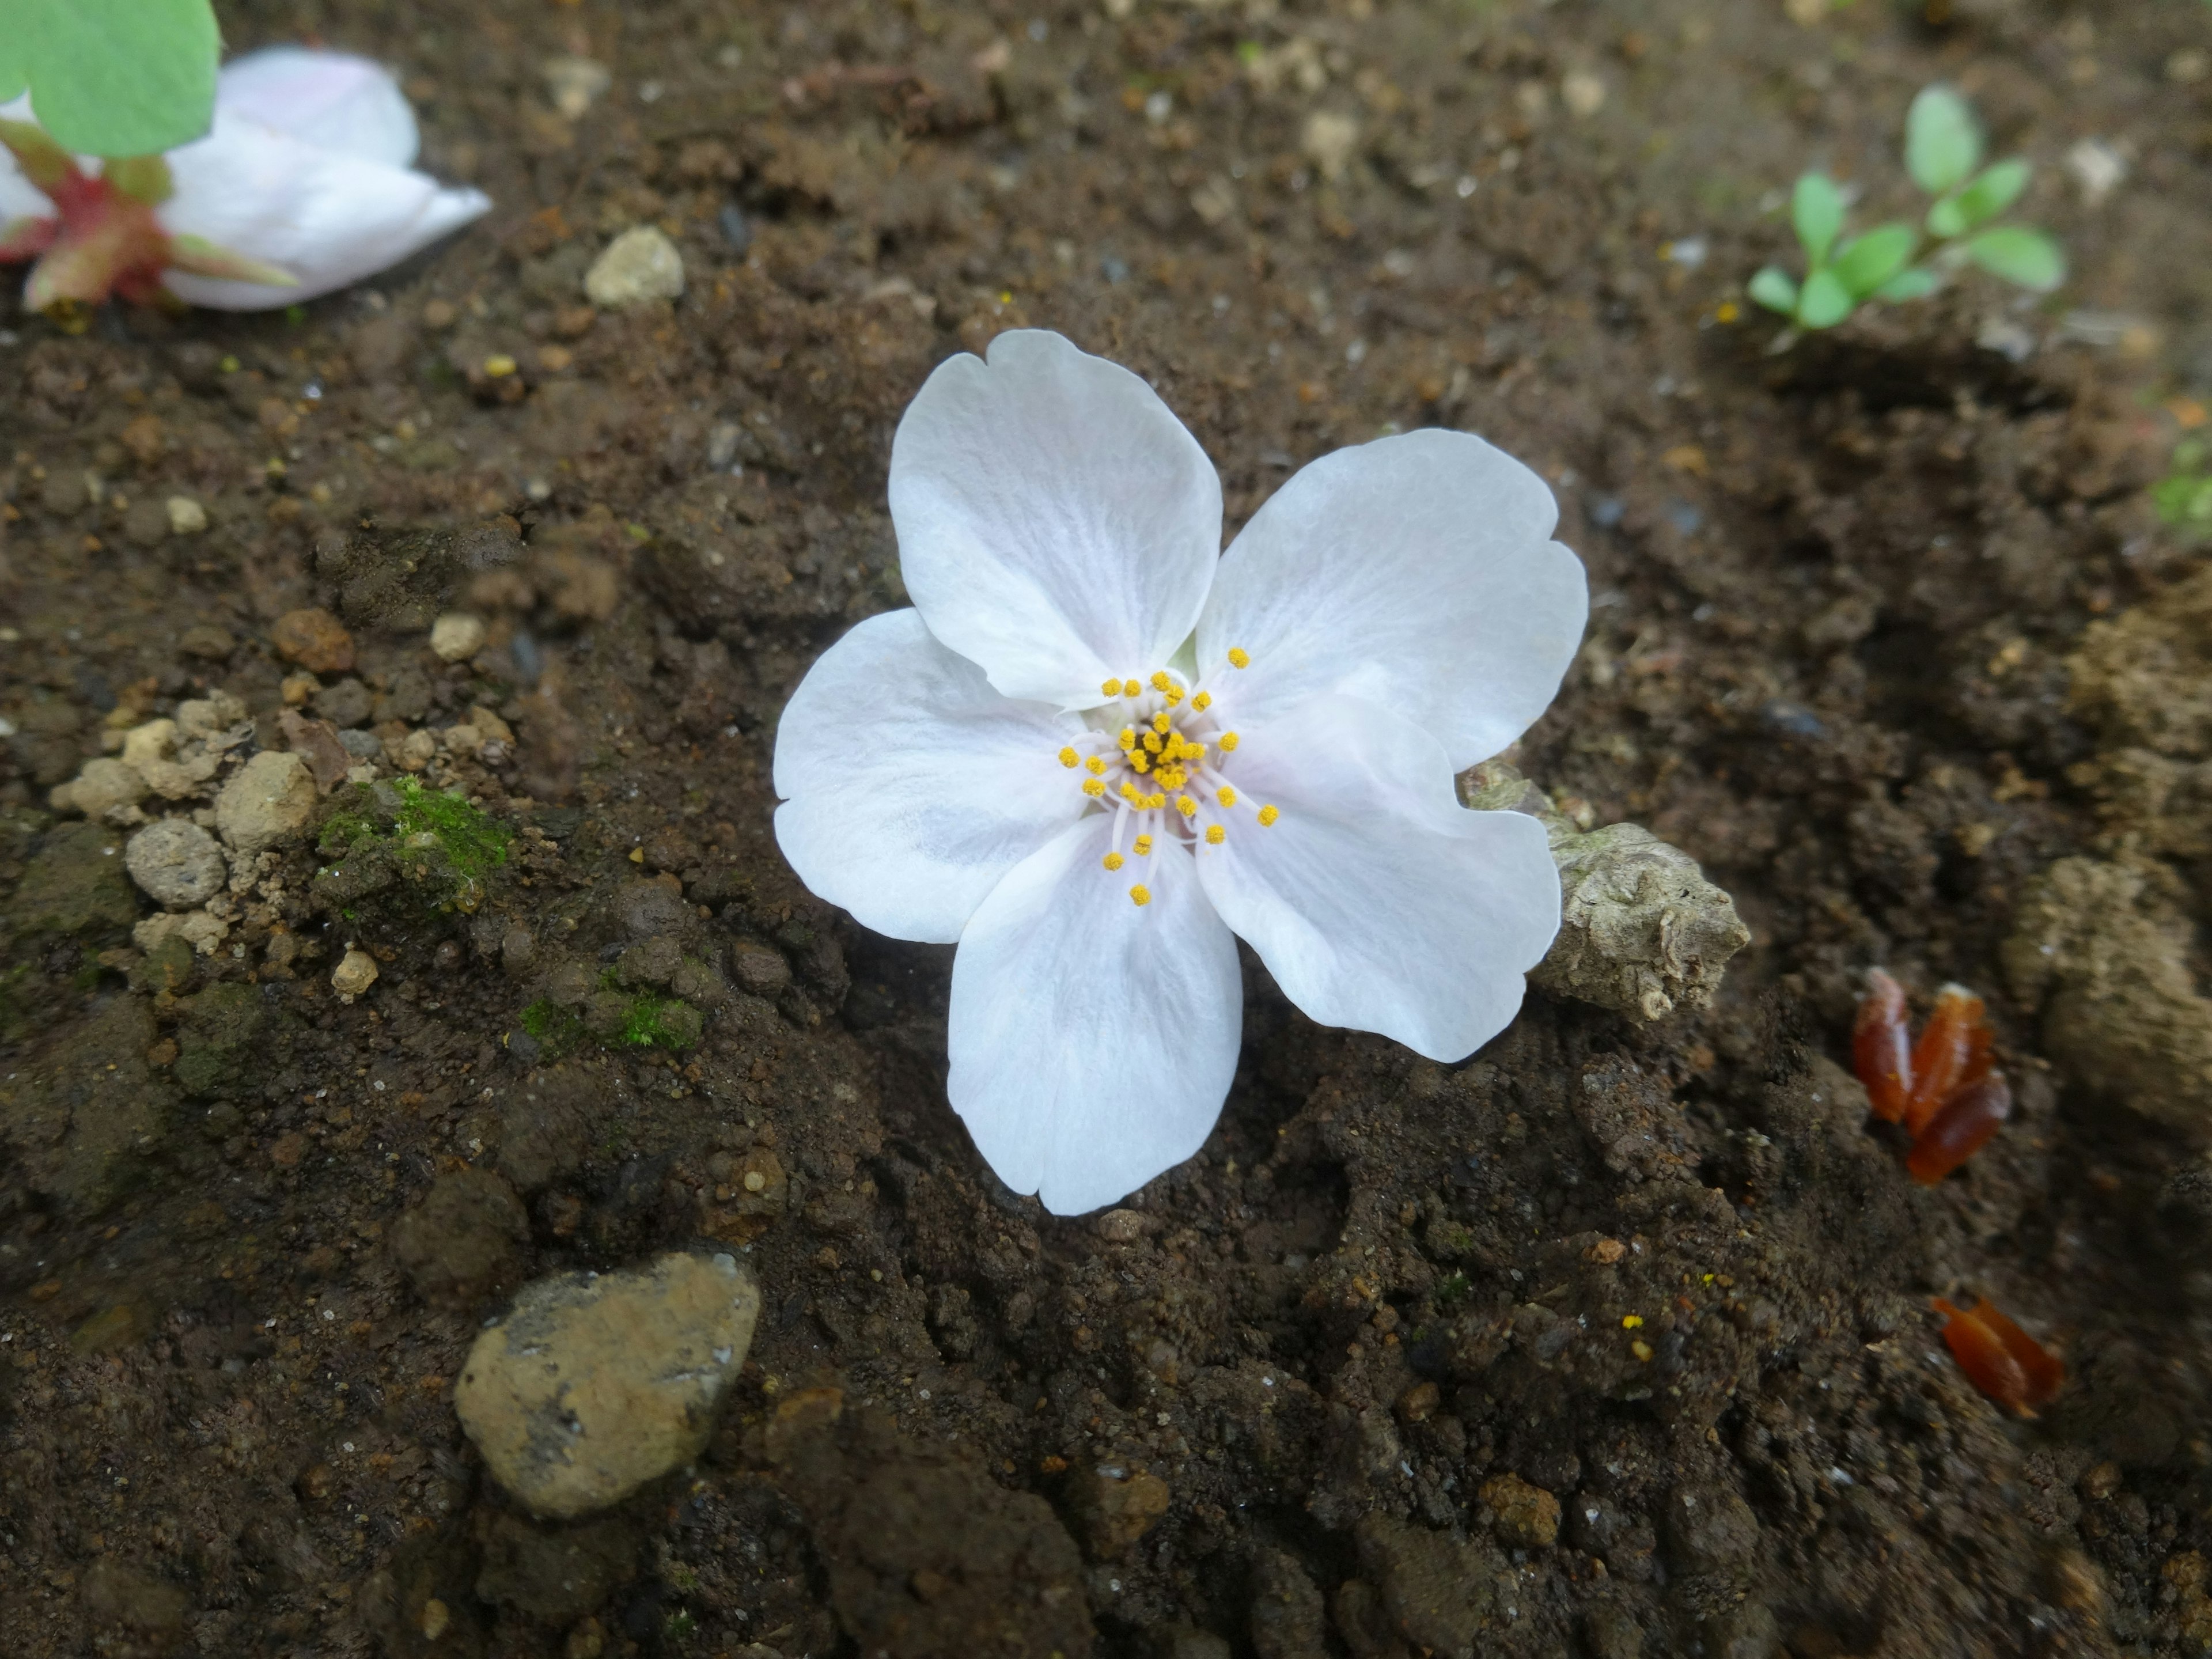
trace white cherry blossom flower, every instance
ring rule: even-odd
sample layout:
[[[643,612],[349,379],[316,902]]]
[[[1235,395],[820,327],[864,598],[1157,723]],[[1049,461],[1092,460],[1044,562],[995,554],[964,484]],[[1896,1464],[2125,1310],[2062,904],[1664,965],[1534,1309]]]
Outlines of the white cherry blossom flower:
[[[775,763],[779,844],[807,886],[883,934],[957,945],[951,991],[948,1097],[1005,1183],[1068,1215],[1112,1203],[1200,1148],[1234,1078],[1242,1030],[1241,936],[1291,1001],[1317,1022],[1381,1033],[1441,1062],[1463,1059],[1508,1024],[1559,923],[1560,889],[1542,828],[1532,817],[1462,809],[1454,775],[1510,744],[1552,702],[1587,621],[1586,580],[1576,556],[1553,540],[1554,498],[1532,471],[1474,435],[1427,429],[1336,451],[1296,473],[1221,554],[1221,487],[1206,453],[1142,379],[1047,331],[1011,331],[938,368],[905,414],[893,443],[889,495],[912,608],[859,623],[815,663],[782,716]]]
[[[94,306],[113,294],[143,302],[168,297],[216,309],[277,308],[328,293],[396,264],[484,213],[491,204],[479,191],[447,188],[410,167],[420,143],[413,112],[396,82],[377,64],[343,54],[285,46],[252,53],[222,69],[210,135],[166,155],[102,163],[69,155],[35,126],[29,97],[0,106],[0,261],[36,260],[24,295],[27,307],[41,311],[61,301]]]

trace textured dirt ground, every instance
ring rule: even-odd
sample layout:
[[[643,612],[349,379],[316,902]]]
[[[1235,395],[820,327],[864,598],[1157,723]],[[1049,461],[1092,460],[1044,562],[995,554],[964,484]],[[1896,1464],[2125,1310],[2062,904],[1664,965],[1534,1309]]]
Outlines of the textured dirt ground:
[[[402,271],[292,315],[10,320],[0,355],[0,1650],[23,1654],[1357,1655],[2185,1655],[2210,1645],[2202,999],[2209,646],[2194,551],[2151,500],[2211,386],[2212,14],[2180,0],[1469,4],[432,5],[235,7],[232,42],[319,36],[399,64],[424,113],[428,166],[492,192],[494,219]],[[1648,1030],[1541,994],[1482,1054],[1454,1068],[1304,1021],[1250,961],[1244,1065],[1205,1152],[1103,1219],[1055,1220],[991,1181],[942,1097],[948,952],[871,938],[799,888],[769,836],[769,752],[782,700],[842,627],[902,600],[883,481],[896,416],[936,361],[1016,324],[1051,326],[1150,375],[1221,466],[1234,523],[1312,455],[1425,422],[1481,431],[1553,478],[1595,593],[1590,639],[1559,702],[1513,757],[1581,822],[1639,821],[1700,858],[1755,931],[1714,1010]],[[556,1528],[515,1514],[482,1474],[450,1403],[472,1332],[526,1278],[708,1243],[744,1250],[767,1298],[750,1363],[702,1462],[611,1512]],[[1786,242],[1773,194],[1815,161],[1907,211],[1896,139],[1911,93],[1939,76],[1967,88],[2076,263],[2065,291],[2034,304],[1978,283],[1774,356],[1739,286]],[[50,792],[162,716],[216,781],[256,747],[466,793],[494,826],[398,823],[412,797],[334,787],[218,901],[206,951],[149,937],[116,827],[51,805]],[[1919,1189],[1839,1071],[1857,975],[1884,963],[1923,999],[1951,977],[1988,994],[2021,1110],[1960,1176]],[[2069,1390],[2034,1423],[2002,1416],[1942,1352],[1928,1297],[1986,1293],[2066,1352]],[[611,234],[649,222],[676,237],[690,287],[676,304],[595,314],[580,274]],[[605,95],[569,118],[542,66],[569,57],[608,67]],[[2100,203],[2062,159],[2089,138],[2127,164]],[[450,608],[489,627],[457,662],[426,643]],[[379,974],[348,1001],[331,977],[351,947]],[[319,606],[344,630],[302,635],[277,619]]]

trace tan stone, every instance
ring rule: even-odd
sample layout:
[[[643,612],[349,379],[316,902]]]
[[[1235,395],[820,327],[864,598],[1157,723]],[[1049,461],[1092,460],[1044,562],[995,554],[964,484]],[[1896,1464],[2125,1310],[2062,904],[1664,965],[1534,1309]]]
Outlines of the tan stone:
[[[358,949],[349,948],[332,971],[331,978],[333,989],[349,1001],[371,988],[380,973],[372,956]]]
[[[600,1510],[696,1456],[709,1436],[721,1398],[744,1364],[759,1310],[759,1291],[732,1256],[677,1253],[662,1256],[643,1270],[605,1274],[568,1273],[538,1280],[520,1292],[510,1314],[478,1336],[463,1367],[454,1401],[462,1424],[500,1485],[539,1518],[569,1518]]]
[[[271,629],[271,639],[281,657],[318,674],[343,673],[354,667],[355,648],[350,634],[333,614],[319,607],[292,611],[279,617]]]
[[[225,786],[216,801],[216,826],[225,842],[242,854],[254,854],[303,828],[313,812],[318,797],[313,776],[300,757],[289,752],[264,750],[256,754]]]

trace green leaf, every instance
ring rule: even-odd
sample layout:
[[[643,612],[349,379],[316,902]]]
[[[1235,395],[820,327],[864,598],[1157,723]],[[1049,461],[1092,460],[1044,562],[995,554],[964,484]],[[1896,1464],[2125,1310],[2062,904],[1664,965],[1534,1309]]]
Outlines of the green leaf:
[[[1810,330],[1826,329],[1844,321],[1851,313],[1856,304],[1854,296],[1832,270],[1820,267],[1809,274],[1801,290],[1796,316],[1801,325]]]
[[[1901,272],[1911,258],[1917,240],[1917,234],[1907,225],[1897,223],[1881,227],[1852,240],[1841,249],[1832,265],[1835,274],[1856,300],[1869,297]]]
[[[1823,174],[1809,172],[1799,178],[1792,196],[1792,216],[1795,230],[1807,254],[1808,265],[1816,266],[1823,263],[1843,225],[1845,205],[1836,185]]]
[[[21,0],[10,0],[0,4],[0,103],[9,102],[21,95],[28,85],[27,66],[19,29],[13,26]]]
[[[1965,245],[1967,256],[1984,270],[2035,293],[2048,292],[2063,283],[2067,270],[2064,254],[2057,243],[2046,234],[2027,227],[2001,226],[1978,234]]]
[[[1916,97],[1907,117],[1906,155],[1908,170],[1917,185],[1929,195],[1942,196],[1954,190],[1972,173],[1981,160],[1984,146],[1979,125],[1966,100],[1948,87],[1936,83],[1923,89]]]
[[[103,156],[156,155],[202,137],[210,125],[220,40],[210,0],[0,0],[0,37],[14,41],[13,54],[29,83],[39,122],[68,150]]]
[[[2002,213],[2019,198],[2032,177],[2033,167],[2024,160],[2014,159],[1990,166],[1964,189],[1936,203],[1928,215],[1928,227],[1932,234],[1947,239],[1960,236]]]
[[[1942,280],[1936,273],[1924,267],[1916,267],[1904,270],[1877,289],[1873,297],[1892,304],[1925,297],[1941,288]]]
[[[1797,284],[1781,268],[1770,265],[1759,271],[1747,286],[1749,297],[1762,307],[1788,315],[1795,312],[1798,296]]]

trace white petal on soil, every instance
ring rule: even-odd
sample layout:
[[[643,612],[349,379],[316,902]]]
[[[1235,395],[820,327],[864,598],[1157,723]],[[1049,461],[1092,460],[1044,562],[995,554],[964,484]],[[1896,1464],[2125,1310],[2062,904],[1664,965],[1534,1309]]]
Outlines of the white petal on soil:
[[[177,191],[157,215],[171,233],[201,236],[219,248],[289,270],[301,280],[297,287],[278,288],[171,272],[167,285],[187,302],[213,308],[249,310],[280,307],[324,295],[394,264],[487,211],[489,200],[475,190],[446,189],[422,173],[322,149],[218,107],[211,135],[169,155]]]
[[[412,109],[394,77],[378,63],[353,55],[295,46],[275,46],[248,54],[223,65],[218,77],[217,104],[230,113],[270,126],[323,149],[397,167],[408,167],[416,158],[420,142]]]
[[[1338,451],[1310,463],[1262,506],[1228,550],[1198,630],[1198,661],[1235,726],[1257,725],[1322,692],[1339,689],[1420,722],[1443,743],[1453,769],[1462,769],[1504,749],[1548,707],[1580,643],[1588,613],[1587,584],[1580,560],[1551,538],[1558,511],[1549,487],[1522,463],[1471,434],[1425,429]],[[1249,651],[1253,665],[1242,672],[1222,668],[1231,647]]]
[[[973,664],[938,645],[911,609],[868,618],[843,636],[812,666],[783,713],[775,758],[777,842],[808,889],[879,933],[902,939],[950,944],[1000,878],[1089,808],[1078,773],[1064,768],[1056,756],[1080,723],[1046,706],[1001,698]]]
[[[1540,960],[1559,927],[1561,888],[1542,825],[1521,813],[1468,811],[1455,802],[1452,769],[1437,740],[1409,721],[1351,699],[1334,698],[1297,710],[1293,718],[1249,731],[1225,771],[1244,799],[1278,805],[1281,817],[1265,828],[1238,813],[1224,846],[1200,853],[1200,878],[1220,916],[1256,951],[1287,997],[1319,1024],[1380,1032],[1439,1062],[1461,1060],[1509,1024],[1522,1002],[1526,972]]]
[[[1111,818],[1100,813],[1070,828],[1010,873],[972,918],[955,959],[950,1005],[948,1095],[994,1173],[1016,1193],[1036,1192],[1051,1212],[1078,1215],[1114,1202],[1194,1153],[1210,1133],[1234,1076],[1242,1030],[1242,978],[1234,939],[1205,899],[1186,852],[1167,847],[1113,873],[1102,869]],[[1149,885],[1152,902],[1139,908],[1127,896],[1133,879]]]
[[[1191,633],[1218,562],[1221,526],[1220,483],[1202,448],[1141,378],[1048,331],[1016,330],[995,337],[986,361],[963,353],[935,369],[900,422],[891,455],[890,495],[905,585],[939,641],[981,665],[1002,693],[1078,708],[1097,706],[1107,676],[1149,676]]]
[[[23,176],[10,153],[0,148],[0,225],[13,218],[26,216],[52,217],[56,210],[51,200]],[[0,119],[28,123],[33,118],[29,96],[26,94],[0,106]]]

